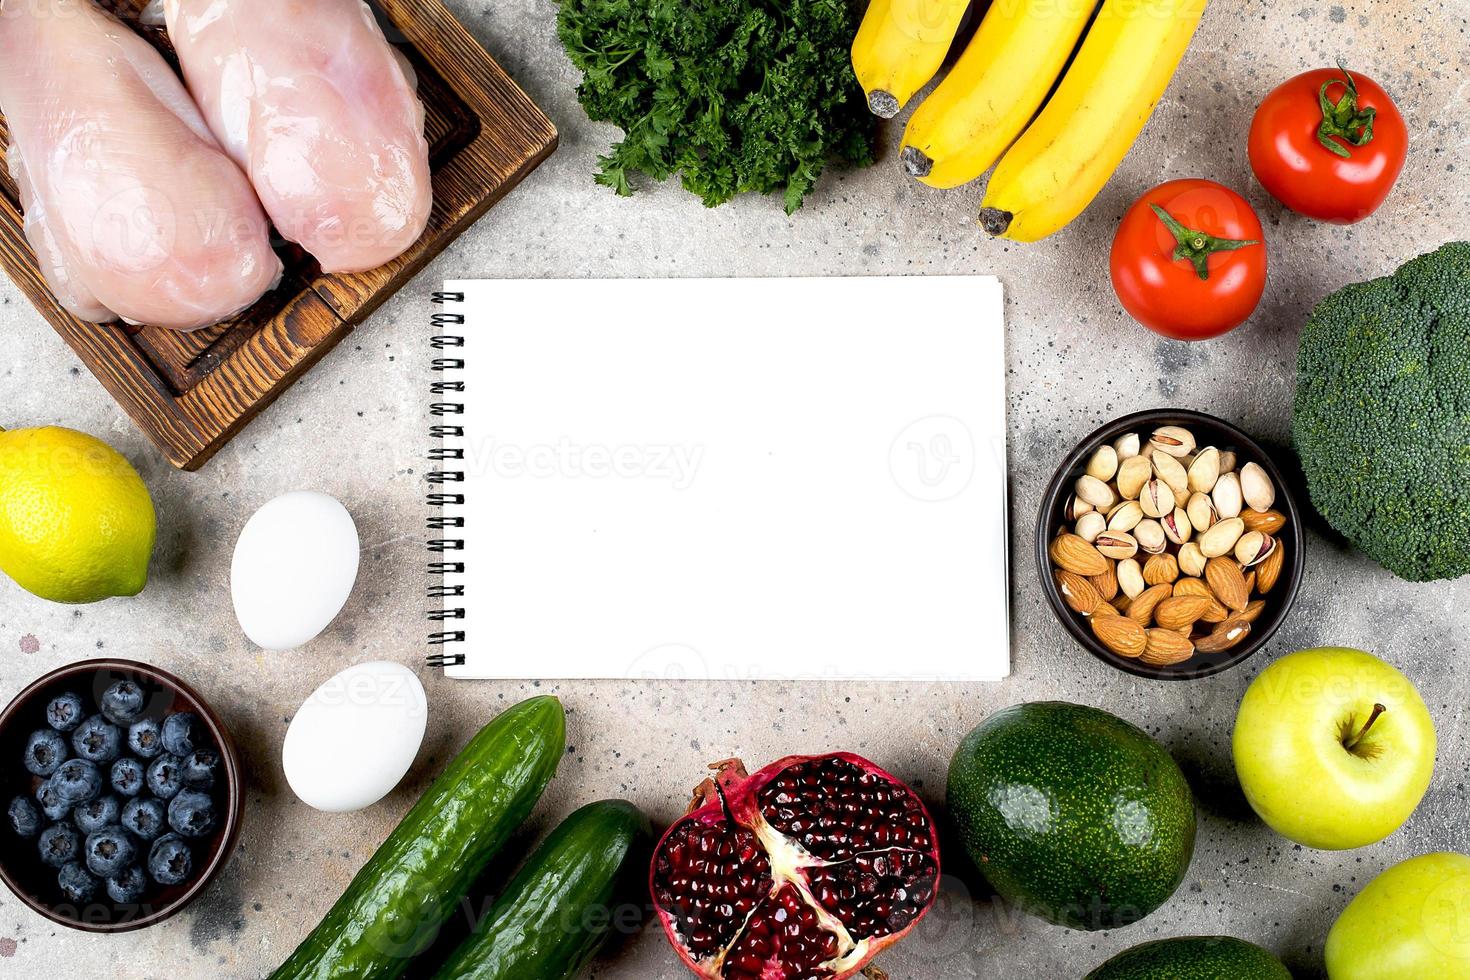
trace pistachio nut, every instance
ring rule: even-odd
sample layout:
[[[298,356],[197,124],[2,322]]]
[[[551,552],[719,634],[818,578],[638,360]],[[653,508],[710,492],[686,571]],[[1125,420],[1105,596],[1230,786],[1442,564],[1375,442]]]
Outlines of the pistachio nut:
[[[1245,568],[1253,567],[1269,557],[1276,545],[1275,539],[1270,536],[1258,531],[1251,531],[1243,534],[1235,546],[1235,558]]]
[[[1198,577],[1204,574],[1207,561],[1197,542],[1191,541],[1182,545],[1177,555],[1177,561],[1181,572],[1187,576]]]
[[[1120,495],[1125,499],[1137,499],[1143,487],[1153,476],[1153,467],[1146,457],[1136,455],[1123,461],[1116,476]]]
[[[1152,479],[1145,484],[1140,494],[1139,501],[1143,513],[1148,517],[1157,519],[1168,513],[1172,513],[1176,506],[1176,500],[1174,492],[1166,483],[1158,479]]]
[[[1190,540],[1193,532],[1192,524],[1186,512],[1183,508],[1176,507],[1173,512],[1159,519],[1168,540],[1176,544],[1181,545]]]
[[[1105,531],[1092,543],[1104,557],[1119,560],[1129,559],[1138,553],[1140,543],[1130,534],[1125,532]]]
[[[1108,528],[1106,520],[1100,513],[1094,511],[1085,515],[1076,522],[1075,531],[1077,535],[1090,543],[1094,543],[1099,535]]]
[[[1227,472],[1220,477],[1212,491],[1211,496],[1218,517],[1222,519],[1239,518],[1243,505],[1242,487],[1238,475],[1232,472]]]
[[[1086,473],[1104,482],[1111,481],[1117,471],[1119,460],[1116,452],[1112,446],[1106,445],[1097,448],[1090,458],[1086,468]]]
[[[1259,513],[1263,513],[1271,509],[1275,502],[1276,495],[1274,486],[1263,468],[1255,462],[1245,464],[1240,473],[1240,482],[1244,500],[1251,509]]]
[[[1110,530],[1131,531],[1143,520],[1144,516],[1140,503],[1136,500],[1125,500],[1113,508],[1107,518],[1107,526]]]
[[[1128,558],[1117,563],[1116,572],[1120,588],[1129,599],[1135,598],[1145,590],[1146,585],[1139,562],[1133,558]]]
[[[1140,549],[1149,554],[1158,554],[1164,552],[1167,546],[1167,539],[1162,526],[1157,520],[1147,519],[1142,521],[1134,528],[1133,535]]]
[[[1115,500],[1114,493],[1107,483],[1091,475],[1083,475],[1077,481],[1074,488],[1077,497],[1097,509],[1106,510],[1110,508]]]
[[[1141,441],[1138,433],[1127,433],[1114,440],[1113,447],[1120,463],[1139,455],[1141,447]]]
[[[1217,515],[1213,501],[1207,493],[1197,492],[1191,495],[1186,504],[1186,512],[1194,529],[1202,534],[1217,522]]]
[[[1068,496],[1063,508],[1064,519],[1069,522],[1075,522],[1085,515],[1094,511],[1094,507],[1073,494]]]
[[[1220,469],[1221,474],[1233,472],[1237,469],[1238,458],[1236,452],[1229,450],[1221,450]]]
[[[1221,520],[1199,537],[1198,543],[1202,554],[1207,558],[1218,558],[1231,553],[1244,533],[1244,522],[1237,517]]]
[[[1164,426],[1155,430],[1150,441],[1150,446],[1154,449],[1162,451],[1176,458],[1186,456],[1193,452],[1196,446],[1196,439],[1190,431],[1180,426]]]
[[[1160,451],[1155,450],[1150,458],[1156,475],[1168,485],[1180,499],[1186,499],[1189,492],[1189,484],[1187,471],[1182,463],[1178,459]]]
[[[1200,451],[1187,469],[1188,485],[1191,492],[1207,494],[1213,489],[1220,476],[1220,451],[1214,447],[1208,447]]]

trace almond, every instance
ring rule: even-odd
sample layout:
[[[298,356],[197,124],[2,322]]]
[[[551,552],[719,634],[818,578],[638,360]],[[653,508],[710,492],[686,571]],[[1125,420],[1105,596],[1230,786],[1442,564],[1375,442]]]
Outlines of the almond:
[[[1119,584],[1115,564],[1109,560],[1108,569],[1103,573],[1093,576],[1089,580],[1104,602],[1111,602],[1117,595],[1119,591]]]
[[[1137,658],[1145,651],[1147,644],[1147,636],[1143,626],[1130,618],[1118,616],[1092,617],[1091,624],[1092,630],[1100,642],[1110,650],[1120,656],[1132,659]]]
[[[1174,556],[1167,554],[1150,556],[1143,567],[1143,576],[1146,583],[1151,586],[1156,585],[1172,585],[1179,577],[1179,566]]]
[[[1218,653],[1227,651],[1237,645],[1251,633],[1251,624],[1238,617],[1233,617],[1217,626],[1209,636],[1202,638],[1195,644],[1198,653]]]
[[[1165,599],[1158,604],[1154,612],[1155,620],[1160,627],[1169,630],[1175,630],[1196,622],[1210,609],[1210,600],[1200,596],[1184,595]]]
[[[1261,599],[1256,599],[1251,602],[1244,611],[1232,618],[1237,618],[1247,623],[1254,623],[1265,609],[1265,601]]]
[[[1239,612],[1245,609],[1251,598],[1240,565],[1230,558],[1214,557],[1207,562],[1205,578],[1218,600],[1233,611]]]
[[[1050,557],[1055,564],[1065,570],[1084,577],[1101,574],[1107,569],[1107,560],[1094,546],[1075,534],[1064,533],[1055,538],[1050,547]]]
[[[1053,573],[1059,592],[1068,606],[1074,611],[1085,616],[1092,615],[1097,606],[1103,602],[1096,588],[1087,578],[1061,568]]]
[[[1255,531],[1274,536],[1278,534],[1286,525],[1287,519],[1283,514],[1275,510],[1269,510],[1262,512],[1247,510],[1240,515],[1245,524],[1247,531]]]
[[[1208,599],[1211,607],[1200,617],[1200,621],[1209,624],[1217,624],[1230,617],[1231,613],[1226,607],[1217,600],[1213,592],[1207,584],[1198,578],[1184,578],[1175,583],[1174,592],[1175,596],[1195,595]]]
[[[1262,595],[1269,594],[1278,582],[1284,565],[1284,543],[1278,540],[1275,547],[1256,569],[1257,579],[1257,589]]]
[[[1171,598],[1172,590],[1170,586],[1161,584],[1149,588],[1133,599],[1127,614],[1129,618],[1145,626],[1152,622],[1157,608],[1163,601]]]
[[[1194,644],[1186,637],[1177,632],[1163,629],[1146,630],[1146,643],[1145,650],[1139,658],[1141,662],[1154,666],[1171,666],[1186,661],[1194,655],[1195,649]]]

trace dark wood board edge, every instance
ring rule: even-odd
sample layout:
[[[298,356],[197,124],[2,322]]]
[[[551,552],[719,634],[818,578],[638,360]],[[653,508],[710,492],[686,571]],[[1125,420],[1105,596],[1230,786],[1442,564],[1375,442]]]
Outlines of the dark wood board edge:
[[[201,446],[176,466],[186,471],[196,471],[355,329],[353,325],[344,322],[320,296],[310,290],[302,292],[279,314],[202,381],[175,401],[181,413],[198,424],[207,435]]]
[[[41,277],[37,261],[23,233],[23,218],[0,198],[0,263],[25,295],[135,423],[158,446],[172,465],[181,468],[204,448],[206,440],[194,422],[178,412],[174,395],[139,351],[123,328],[116,324],[100,325],[81,321],[61,307]]]

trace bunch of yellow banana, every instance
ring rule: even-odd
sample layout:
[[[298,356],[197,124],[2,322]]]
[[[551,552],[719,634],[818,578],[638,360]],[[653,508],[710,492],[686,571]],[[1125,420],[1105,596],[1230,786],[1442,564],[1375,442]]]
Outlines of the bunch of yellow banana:
[[[1167,87],[1203,15],[1208,0],[1106,0],[1098,11],[1097,0],[994,0],[971,42],[946,78],[912,115],[905,132],[900,160],[909,174],[934,187],[949,188],[977,179],[1001,160],[990,180],[979,220],[991,235],[1032,242],[1064,228],[1088,206],[1124,159]],[[892,39],[897,8],[925,6],[938,0],[873,0],[854,46],[854,63],[875,111],[896,109],[937,71],[937,65],[902,98],[886,102],[868,80],[897,77],[877,64],[915,64]],[[924,49],[931,53],[940,42],[928,36]],[[918,76],[906,68],[906,82]]]

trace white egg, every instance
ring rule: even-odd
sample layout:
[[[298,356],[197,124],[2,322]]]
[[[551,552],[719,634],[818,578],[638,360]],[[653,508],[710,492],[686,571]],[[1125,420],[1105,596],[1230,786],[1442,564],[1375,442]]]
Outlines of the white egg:
[[[312,640],[330,625],[343,608],[355,584],[360,558],[359,538],[351,515],[337,499],[319,492],[299,491],[279,496],[259,509],[243,528],[234,551],[231,576],[233,604],[242,629],[253,642],[268,651],[292,650]]]
[[[284,741],[282,758],[286,779],[302,802],[325,812],[349,812],[372,805],[392,790],[408,771],[422,743],[427,720],[427,704],[424,689],[415,674],[400,664],[382,661],[359,664],[345,669],[321,685],[293,716]]]

